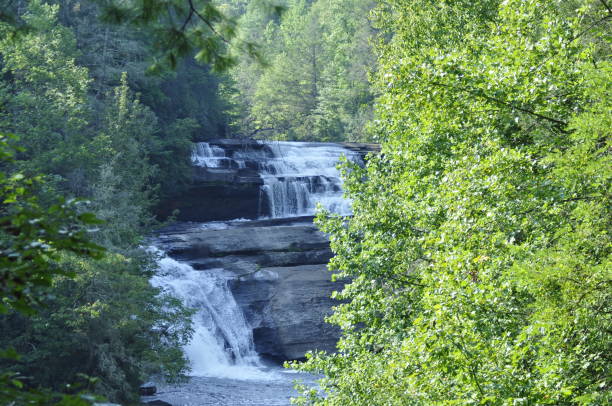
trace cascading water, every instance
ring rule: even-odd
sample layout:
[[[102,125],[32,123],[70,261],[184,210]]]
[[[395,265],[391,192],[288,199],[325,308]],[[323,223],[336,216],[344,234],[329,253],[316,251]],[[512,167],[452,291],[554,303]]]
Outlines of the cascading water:
[[[210,169],[223,168],[244,168],[244,161],[228,158],[225,153],[224,149],[204,142],[200,142],[195,145],[191,158],[194,165],[205,167]]]
[[[266,375],[259,370],[260,361],[255,351],[251,330],[228,287],[229,275],[222,269],[213,269],[205,271],[199,271],[184,263],[179,262],[169,257],[162,255],[158,262],[160,272],[150,280],[154,286],[163,288],[182,301],[185,306],[196,310],[193,319],[194,334],[192,340],[185,348],[185,352],[191,363],[193,376],[210,376],[240,379],[265,379]],[[160,254],[159,250],[153,249]]]
[[[229,281],[236,277],[236,273],[221,268],[197,270],[188,263],[178,261],[166,255],[157,248],[151,248],[159,254],[159,272],[150,280],[153,285],[162,288],[182,301],[186,307],[194,309],[193,321],[194,333],[192,340],[184,349],[191,363],[193,378],[186,390],[171,389],[163,395],[174,404],[197,405],[286,405],[293,392],[291,383],[296,376],[275,366],[263,364],[256,353],[252,330],[229,288]],[[192,163],[199,169],[195,172],[209,183],[221,182],[252,185],[246,200],[252,209],[248,217],[253,219],[258,206],[258,218],[283,218],[314,215],[318,203],[330,211],[342,214],[351,214],[350,202],[342,196],[342,182],[336,166],[343,154],[351,161],[359,161],[361,155],[337,144],[294,142],[250,142],[242,144],[227,140],[217,144],[197,143],[192,154]],[[243,226],[246,220],[216,221],[187,226],[216,230]],[[164,247],[166,236],[159,234],[159,247]],[[300,374],[300,378],[313,381],[314,376]],[[252,381],[266,381],[264,385],[254,385]],[[260,199],[257,203],[258,186]]]
[[[353,161],[360,161],[360,155],[337,144],[323,143],[260,141],[257,149],[251,147],[233,153],[231,157],[226,156],[226,152],[222,148],[204,143],[198,143],[191,158],[195,165],[211,169],[218,168],[253,168],[264,182],[261,188],[259,207],[260,217],[284,218],[290,217],[314,215],[318,203],[328,210],[341,214],[351,214],[350,201],[344,198],[342,192],[342,183],[339,172],[336,167],[342,155]]]

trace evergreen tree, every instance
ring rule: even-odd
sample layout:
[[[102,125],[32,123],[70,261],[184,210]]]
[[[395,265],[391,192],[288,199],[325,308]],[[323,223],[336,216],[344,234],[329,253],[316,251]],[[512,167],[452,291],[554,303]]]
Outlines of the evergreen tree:
[[[312,1],[291,1],[279,22],[262,13],[257,8],[249,9],[239,21],[245,28],[247,38],[254,38],[263,44],[262,50],[270,65],[264,69],[247,61],[237,66],[232,72],[237,88],[245,99],[244,108],[248,112],[242,123],[242,130],[244,134],[284,139],[322,141],[363,140],[367,138],[363,129],[370,114],[371,97],[367,74],[374,64],[369,42],[372,31],[368,17],[374,2],[363,0],[347,1],[329,0]],[[253,36],[252,32],[263,32],[262,38]]]
[[[91,154],[94,159],[100,160],[99,174],[92,187],[92,208],[98,217],[106,222],[107,226],[102,228],[97,236],[106,247],[128,247],[136,243],[147,224],[151,225],[150,210],[154,191],[152,187],[154,168],[149,161],[148,154],[153,146],[157,123],[153,113],[132,96],[127,83],[127,75],[123,73],[120,85],[116,88],[111,96],[111,101],[107,103],[102,128],[91,144],[92,148]]]
[[[3,291],[0,342],[13,347],[21,354],[21,359],[0,359],[0,397],[8,399],[48,399],[47,390],[64,391],[83,376],[90,376],[88,390],[116,401],[136,401],[138,385],[151,374],[161,374],[169,379],[181,378],[188,368],[181,349],[190,335],[189,314],[178,302],[150,285],[148,280],[155,269],[154,258],[138,248],[152,221],[150,210],[154,203],[155,167],[152,161],[169,162],[166,151],[184,147],[184,136],[173,136],[175,144],[159,139],[156,116],[132,94],[124,74],[115,90],[94,107],[104,106],[100,119],[92,120],[89,87],[88,69],[78,66],[76,42],[71,30],[58,22],[58,7],[33,0],[21,18],[33,29],[12,37],[3,37],[0,47],[2,62],[0,122],[2,128],[19,134],[16,159],[2,161],[0,178],[3,196],[0,242],[8,256],[0,275],[8,285]],[[58,194],[91,198],[90,207],[102,220],[90,238],[107,248],[106,256],[90,258],[71,254],[86,254],[98,247],[83,240],[84,227],[96,218],[68,204],[55,204]],[[193,128],[194,123],[183,120],[176,123],[186,129]],[[29,379],[26,383],[12,378],[16,372]],[[66,398],[66,404],[81,404],[77,398]],[[20,386],[39,393],[21,393]],[[174,157],[172,167],[182,165]]]
[[[58,6],[52,6],[37,0],[33,0],[23,18],[26,23],[37,27],[36,31],[29,32],[14,40],[7,36],[0,41],[0,54],[2,58],[2,71],[3,79],[0,83],[0,129],[5,132],[19,134],[19,143],[23,150],[17,157],[19,165],[29,174],[44,173],[56,175],[74,193],[79,194],[86,186],[83,182],[88,165],[83,161],[80,146],[87,142],[87,127],[89,112],[87,93],[89,81],[87,69],[77,65],[75,60],[77,53],[75,37],[70,30],[57,23]]]

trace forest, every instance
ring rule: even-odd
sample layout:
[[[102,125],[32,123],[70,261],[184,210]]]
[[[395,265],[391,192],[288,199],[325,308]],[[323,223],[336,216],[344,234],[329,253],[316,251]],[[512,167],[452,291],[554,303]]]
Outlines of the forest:
[[[189,362],[182,350],[194,333],[191,309],[167,292],[148,283],[158,269],[156,254],[147,248],[149,235],[174,220],[159,209],[190,188],[192,143],[221,138],[321,142],[363,142],[380,144],[380,153],[370,154],[365,165],[341,163],[345,196],[353,201],[351,217],[320,210],[315,221],[331,241],[330,278],[351,281],[333,296],[340,301],[328,320],[342,331],[336,353],[310,352],[306,360],[287,363],[288,367],[320,376],[317,386],[300,383],[294,405],[606,405],[612,403],[612,212],[611,1],[601,0],[0,0],[0,403],[8,405],[88,405],[103,400],[129,405],[139,403],[138,387],[152,375],[180,384],[189,378]]]

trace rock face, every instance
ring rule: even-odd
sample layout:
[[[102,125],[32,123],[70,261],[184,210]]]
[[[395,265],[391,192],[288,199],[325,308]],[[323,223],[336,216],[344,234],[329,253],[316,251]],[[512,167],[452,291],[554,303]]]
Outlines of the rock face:
[[[150,396],[155,394],[157,390],[157,389],[156,385],[152,382],[146,382],[139,387],[139,394],[142,396]]]
[[[324,318],[331,313],[331,309],[335,302],[330,298],[331,292],[342,288],[342,283],[331,281],[331,274],[325,266],[331,256],[327,236],[316,229],[311,218],[300,218],[224,223],[218,223],[206,228],[194,223],[179,223],[165,229],[159,236],[156,244],[174,258],[188,263],[197,270],[224,268],[236,275],[229,287],[253,330],[255,349],[260,355],[278,360],[302,359],[307,351],[316,349],[334,352],[339,333],[338,329],[324,322]]]

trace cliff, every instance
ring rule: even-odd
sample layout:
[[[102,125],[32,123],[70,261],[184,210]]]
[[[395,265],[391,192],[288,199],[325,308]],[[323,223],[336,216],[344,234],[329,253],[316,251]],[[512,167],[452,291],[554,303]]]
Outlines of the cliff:
[[[265,220],[222,224],[228,228],[204,229],[197,223],[178,223],[162,231],[155,244],[174,258],[190,265],[197,270],[225,269],[236,275],[230,284],[231,290],[252,329],[256,352],[263,356],[279,360],[301,359],[308,350],[334,351],[339,332],[336,328],[324,322],[324,318],[329,315],[334,302],[330,297],[332,292],[342,288],[342,283],[330,281],[331,274],[325,267],[331,256],[327,237],[315,228],[309,217],[295,219]]]
[[[263,356],[278,360],[300,359],[309,350],[335,351],[339,330],[323,321],[336,303],[330,298],[333,291],[342,289],[343,282],[333,283],[326,265],[331,257],[328,237],[313,226],[312,215],[318,202],[334,212],[350,214],[350,203],[343,198],[337,163],[341,154],[358,163],[369,153],[378,151],[378,145],[353,143],[335,144],[217,140],[197,145],[192,158],[194,164],[192,185],[188,193],[171,203],[167,210],[180,209],[179,222],[161,231],[155,244],[175,260],[186,263],[194,269],[219,275],[231,272],[229,288],[251,328],[256,352]]]

